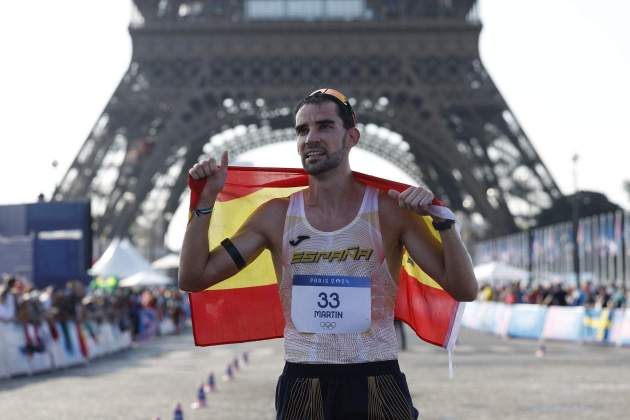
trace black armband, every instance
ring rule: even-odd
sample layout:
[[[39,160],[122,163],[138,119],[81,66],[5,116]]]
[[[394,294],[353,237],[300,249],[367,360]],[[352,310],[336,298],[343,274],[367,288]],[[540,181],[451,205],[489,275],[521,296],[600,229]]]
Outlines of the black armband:
[[[228,253],[233,260],[239,270],[240,270],[246,266],[246,263],[242,256],[238,250],[229,238],[225,238],[221,243],[221,244]]]
[[[433,221],[432,224],[434,228],[438,231],[443,231],[447,230],[451,228],[455,222],[454,220],[446,219],[439,221]]]

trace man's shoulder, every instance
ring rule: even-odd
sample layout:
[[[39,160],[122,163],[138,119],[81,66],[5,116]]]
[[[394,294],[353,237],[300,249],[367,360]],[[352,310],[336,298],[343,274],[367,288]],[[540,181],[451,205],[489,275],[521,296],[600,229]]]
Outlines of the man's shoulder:
[[[275,198],[265,202],[259,206],[249,223],[266,236],[270,242],[270,243],[278,245],[280,243],[284,229],[284,225],[289,202],[289,197],[284,197],[282,198]]]
[[[278,210],[287,209],[289,204],[289,198],[288,196],[286,197],[280,197],[271,199],[263,203],[263,204],[259,207],[271,210]]]
[[[382,221],[387,221],[393,224],[402,222],[406,218],[407,212],[399,206],[398,201],[390,196],[386,191],[379,191],[379,216]]]
[[[289,197],[282,197],[278,198],[274,198],[265,202],[259,206],[256,212],[259,217],[263,218],[265,222],[269,222],[271,223],[277,220],[284,220],[289,203]]]

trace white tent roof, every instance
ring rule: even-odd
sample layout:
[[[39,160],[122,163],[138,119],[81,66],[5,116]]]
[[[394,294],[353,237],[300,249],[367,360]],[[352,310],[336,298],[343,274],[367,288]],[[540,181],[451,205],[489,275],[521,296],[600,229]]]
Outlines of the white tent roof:
[[[526,270],[512,266],[502,262],[491,262],[476,266],[474,269],[475,276],[479,282],[501,283],[521,281],[527,281],[530,273]]]
[[[126,238],[124,239],[114,239],[99,260],[97,260],[89,271],[90,275],[101,276],[115,276],[121,278],[127,277],[141,271],[146,270],[151,268],[149,263],[135,248]]]
[[[180,257],[179,255],[174,253],[170,253],[156,260],[151,263],[152,268],[165,270],[179,267],[179,263]]]
[[[151,269],[143,271],[133,274],[133,275],[123,279],[119,284],[120,287],[133,287],[140,286],[138,287],[149,286],[160,286],[173,285],[174,281],[169,277],[154,270]]]

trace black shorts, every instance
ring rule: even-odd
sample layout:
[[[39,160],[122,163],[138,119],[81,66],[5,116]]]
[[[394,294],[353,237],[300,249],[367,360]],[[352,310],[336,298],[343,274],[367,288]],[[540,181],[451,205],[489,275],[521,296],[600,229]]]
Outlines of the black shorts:
[[[275,403],[278,420],[418,420],[419,413],[413,406],[404,374],[402,373],[396,360],[354,364],[299,364],[287,362],[277,384]]]

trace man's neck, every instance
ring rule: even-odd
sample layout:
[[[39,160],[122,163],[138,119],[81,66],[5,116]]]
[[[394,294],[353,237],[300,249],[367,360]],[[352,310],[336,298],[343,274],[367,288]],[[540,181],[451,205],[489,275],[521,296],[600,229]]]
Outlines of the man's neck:
[[[359,195],[362,189],[360,185],[354,178],[349,168],[344,171],[334,171],[338,173],[328,173],[323,176],[309,176],[309,186],[306,197],[306,204],[310,206],[326,207],[332,209],[345,207],[355,196]]]

